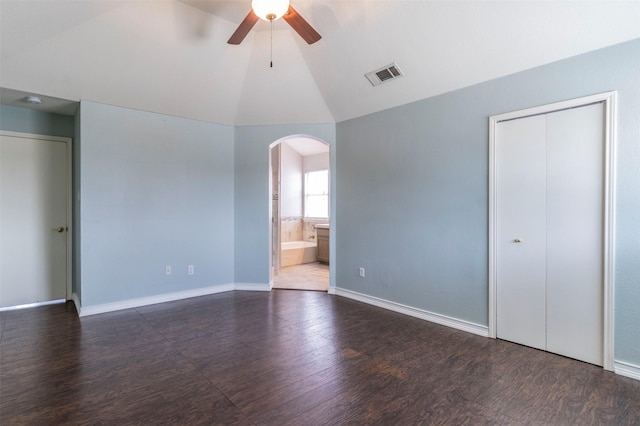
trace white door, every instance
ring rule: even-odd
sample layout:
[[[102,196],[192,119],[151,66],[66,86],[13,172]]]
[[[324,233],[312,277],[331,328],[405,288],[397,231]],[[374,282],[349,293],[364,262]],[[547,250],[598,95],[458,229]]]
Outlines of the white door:
[[[46,138],[38,136],[2,133],[0,137],[0,308],[67,298],[68,190],[68,140],[61,138]]]
[[[604,116],[603,103],[562,111],[547,115],[547,342],[549,351],[599,365],[603,364],[602,340],[603,336],[603,285],[604,163]]]
[[[496,178],[497,337],[603,366],[603,273],[604,147],[604,108],[602,103],[498,123],[495,136]]]
[[[546,298],[545,280],[546,246],[546,210],[545,206],[546,188],[546,142],[545,115],[500,123],[496,141],[497,199],[497,242],[498,286],[497,332],[499,338],[545,350],[546,326],[545,320]]]

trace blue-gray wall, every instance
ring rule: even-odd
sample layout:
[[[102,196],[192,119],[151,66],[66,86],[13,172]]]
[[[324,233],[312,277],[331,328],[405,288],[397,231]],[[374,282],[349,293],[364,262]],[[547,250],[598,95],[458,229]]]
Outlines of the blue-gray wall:
[[[51,136],[56,136],[73,138],[75,135],[75,124],[74,117],[64,115],[48,113],[25,108],[14,107],[5,105],[0,105],[0,130],[10,131]]]
[[[640,39],[382,112],[337,123],[337,286],[482,325],[488,324],[488,117],[492,115],[614,90],[618,91],[618,139],[615,325],[615,359],[640,366]],[[358,278],[359,266],[366,267],[366,279]]]
[[[83,101],[81,105],[80,198],[82,307],[230,283],[234,283],[234,174],[233,127],[225,126]],[[195,264],[195,275],[187,276],[187,267]],[[172,265],[173,274],[165,277],[165,265]]]
[[[322,140],[331,145],[332,168],[335,163],[335,124],[314,124],[306,125],[244,126],[235,128],[235,282],[240,283],[264,284],[269,283],[269,259],[270,243],[269,234],[270,220],[269,211],[271,202],[269,196],[270,185],[269,162],[269,145],[284,137],[294,135],[308,135]],[[335,170],[331,169],[332,198],[331,203],[333,213],[335,205]],[[335,224],[335,215],[332,213],[332,224]],[[335,237],[330,244],[335,245]]]

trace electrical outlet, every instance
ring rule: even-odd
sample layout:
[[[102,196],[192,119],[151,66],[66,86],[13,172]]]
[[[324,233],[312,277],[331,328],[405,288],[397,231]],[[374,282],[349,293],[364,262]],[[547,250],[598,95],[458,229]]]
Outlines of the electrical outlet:
[[[365,277],[365,268],[361,267],[359,269],[359,276],[363,278]]]
[[[166,265],[168,266],[165,266],[165,275],[168,276],[172,274],[172,267],[170,265]]]
[[[188,265],[188,268],[187,269],[188,275],[194,275],[194,265]]]

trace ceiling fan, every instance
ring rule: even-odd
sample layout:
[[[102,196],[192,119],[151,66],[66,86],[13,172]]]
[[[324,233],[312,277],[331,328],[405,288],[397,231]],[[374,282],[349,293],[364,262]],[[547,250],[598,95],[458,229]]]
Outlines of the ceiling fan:
[[[233,34],[227,42],[234,45],[240,44],[259,19],[263,19],[272,23],[281,17],[310,45],[321,39],[320,34],[289,4],[289,0],[252,0],[252,8]]]

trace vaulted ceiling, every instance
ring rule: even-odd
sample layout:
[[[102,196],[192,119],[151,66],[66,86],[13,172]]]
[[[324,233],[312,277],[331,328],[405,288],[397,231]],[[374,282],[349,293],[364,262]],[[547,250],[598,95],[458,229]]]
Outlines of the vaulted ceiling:
[[[225,43],[250,9],[250,0],[0,0],[0,82],[2,103],[20,106],[22,94],[35,94],[72,101],[87,100],[211,122],[234,125],[337,122],[428,97],[607,46],[640,37],[640,1],[513,1],[292,0],[292,4],[323,37],[313,45],[306,44],[282,19],[273,24],[273,68],[269,68],[271,36],[269,22],[260,21],[240,46]],[[373,88],[363,74],[395,61],[406,76]]]

